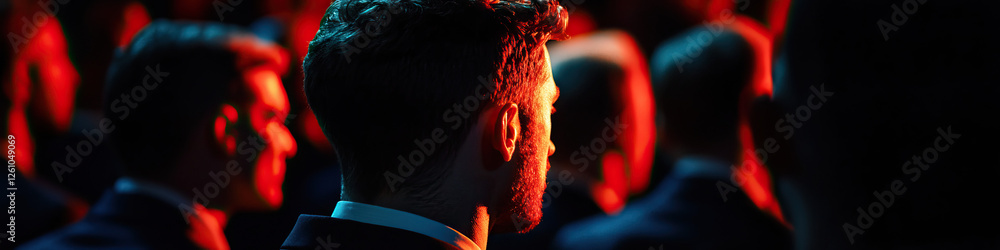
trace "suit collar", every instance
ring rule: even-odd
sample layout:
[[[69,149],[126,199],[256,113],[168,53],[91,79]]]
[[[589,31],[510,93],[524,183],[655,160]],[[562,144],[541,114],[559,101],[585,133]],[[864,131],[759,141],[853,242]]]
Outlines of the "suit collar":
[[[463,250],[481,250],[479,246],[470,239],[458,231],[439,222],[418,215],[403,211],[372,205],[347,201],[339,201],[331,217],[340,219],[349,220],[410,231],[443,241]]]
[[[340,249],[426,249],[461,250],[455,245],[418,233],[402,229],[377,225],[350,220],[339,219],[330,216],[300,215],[294,227],[282,245],[282,249],[316,250],[321,249],[327,250]]]

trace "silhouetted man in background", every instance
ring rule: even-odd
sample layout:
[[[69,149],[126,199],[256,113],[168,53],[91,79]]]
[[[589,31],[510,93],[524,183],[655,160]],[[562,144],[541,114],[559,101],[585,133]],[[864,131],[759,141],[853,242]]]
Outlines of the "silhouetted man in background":
[[[100,123],[100,133],[90,135],[99,140],[110,140],[125,164],[123,175],[109,192],[94,206],[83,220],[26,245],[26,249],[94,248],[229,249],[222,231],[229,214],[238,211],[264,211],[276,209],[282,202],[281,186],[287,157],[295,154],[296,144],[284,124],[289,102],[278,78],[288,64],[282,49],[231,27],[217,24],[157,21],[147,26],[119,54],[112,65],[105,90],[105,118]]]
[[[15,195],[21,196],[16,201],[23,209],[11,209],[18,219],[33,222],[16,224],[16,231],[3,232],[6,246],[13,247],[78,220],[87,212],[88,203],[75,192],[68,192],[47,173],[51,173],[47,156],[48,151],[58,151],[63,157],[66,151],[59,144],[61,138],[74,130],[76,92],[79,88],[80,76],[67,54],[68,46],[61,21],[53,16],[47,16],[45,22],[38,25],[33,33],[26,33],[17,18],[40,11],[39,7],[26,2],[0,2],[0,30],[11,36],[11,49],[4,49],[0,54],[0,85],[2,89],[0,104],[0,127],[14,139],[12,158],[17,170],[7,173],[11,188],[16,188]],[[94,150],[93,154],[102,156],[101,150]],[[60,146],[57,150],[50,150],[55,144]]]
[[[739,181],[733,182],[733,166],[740,166],[739,115],[740,95],[754,80],[754,53],[749,42],[738,33],[728,29],[720,31],[708,46],[700,47],[701,53],[689,61],[676,61],[677,54],[682,56],[689,44],[687,38],[701,34],[714,34],[706,28],[698,27],[681,34],[678,38],[667,41],[655,52],[651,65],[659,121],[658,134],[661,152],[671,159],[672,170],[647,196],[628,204],[618,216],[597,216],[566,226],[554,241],[554,247],[560,249],[706,249],[788,249],[791,243],[788,230],[776,220],[761,211],[745,193],[736,190]],[[731,192],[720,193],[720,186],[732,188]]]
[[[554,1],[385,1],[336,1],[329,8],[304,62],[305,88],[308,100],[324,132],[335,148],[343,170],[343,192],[332,216],[302,215],[282,247],[288,249],[314,249],[320,247],[347,249],[486,249],[488,234],[528,231],[539,222],[548,156],[556,150],[550,139],[550,117],[558,92],[552,78],[545,41],[561,37],[566,24],[566,12]]]

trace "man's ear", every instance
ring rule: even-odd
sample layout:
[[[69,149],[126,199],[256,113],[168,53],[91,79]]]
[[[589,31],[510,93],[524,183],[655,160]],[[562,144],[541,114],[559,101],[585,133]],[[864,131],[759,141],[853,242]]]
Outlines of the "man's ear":
[[[492,138],[491,139],[493,148],[499,151],[503,157],[504,161],[510,161],[512,158],[515,150],[515,146],[519,137],[520,127],[518,106],[512,103],[508,103],[501,107],[498,113],[496,120]]]
[[[215,144],[220,150],[230,156],[235,155],[236,147],[236,135],[237,133],[236,124],[238,120],[238,112],[232,105],[226,104],[222,104],[215,119],[213,135]]]

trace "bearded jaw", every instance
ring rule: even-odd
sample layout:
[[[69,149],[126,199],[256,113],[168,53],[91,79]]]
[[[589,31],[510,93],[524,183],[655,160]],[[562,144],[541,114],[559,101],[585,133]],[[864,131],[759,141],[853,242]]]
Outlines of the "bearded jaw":
[[[524,132],[517,148],[517,152],[512,160],[517,169],[514,173],[511,193],[506,197],[511,197],[511,202],[500,219],[504,220],[509,219],[508,223],[497,225],[500,232],[509,232],[526,233],[539,224],[542,217],[542,208],[544,191],[546,186],[547,155],[539,150],[544,141],[529,130]]]

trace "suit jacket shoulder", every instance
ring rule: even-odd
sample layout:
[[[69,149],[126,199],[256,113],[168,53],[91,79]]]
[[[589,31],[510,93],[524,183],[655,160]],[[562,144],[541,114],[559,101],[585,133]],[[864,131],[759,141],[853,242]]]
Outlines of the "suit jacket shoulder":
[[[91,208],[90,212],[81,221],[36,239],[18,249],[175,249],[200,249],[188,239],[186,234],[188,226],[178,208],[153,197],[137,194],[122,194],[109,192]]]
[[[327,216],[307,215],[300,215],[291,233],[283,244],[281,249],[306,249],[310,250],[355,249],[451,249],[458,250],[453,245],[425,235],[410,231],[349,220],[338,219]]]

